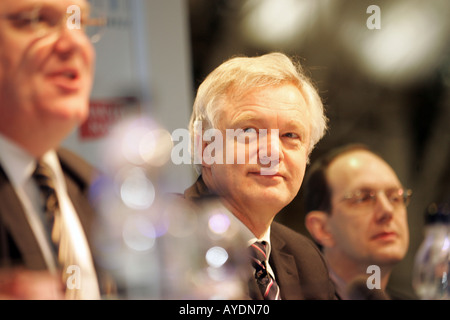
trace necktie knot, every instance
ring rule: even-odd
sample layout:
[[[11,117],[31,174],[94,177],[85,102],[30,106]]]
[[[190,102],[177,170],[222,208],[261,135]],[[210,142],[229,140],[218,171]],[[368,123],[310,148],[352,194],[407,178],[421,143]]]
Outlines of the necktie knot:
[[[55,189],[55,185],[52,171],[43,161],[37,161],[36,168],[33,174],[33,177],[37,183],[43,199],[44,208],[44,213],[49,214],[47,213],[52,213],[57,209],[58,205],[58,201]]]
[[[266,263],[267,257],[267,243],[264,241],[257,241],[250,246],[250,254],[252,262],[252,265],[255,269],[257,278],[260,278],[266,276],[267,272],[266,265],[268,264]]]
[[[250,246],[250,254],[252,265],[255,270],[255,278],[258,285],[263,295],[264,299],[276,300],[280,299],[279,294],[279,289],[275,281],[272,277],[267,271],[267,257],[268,243],[264,241],[257,241]]]

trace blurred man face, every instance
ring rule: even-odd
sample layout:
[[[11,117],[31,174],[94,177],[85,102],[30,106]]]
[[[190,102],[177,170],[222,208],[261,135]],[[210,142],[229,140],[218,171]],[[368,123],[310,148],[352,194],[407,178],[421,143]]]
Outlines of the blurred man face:
[[[69,125],[79,123],[87,117],[89,96],[92,85],[93,77],[94,51],[89,40],[81,28],[71,30],[66,27],[68,6],[75,5],[81,9],[82,15],[87,9],[87,0],[0,0],[0,117],[2,118],[0,127],[4,128],[9,125],[41,123],[46,124],[49,119],[60,122],[65,121]]]
[[[218,157],[223,157],[223,164],[215,163],[203,169],[203,176],[213,190],[220,195],[227,205],[244,223],[249,220],[256,219],[267,222],[271,222],[276,213],[293,200],[298,192],[303,179],[308,155],[310,132],[310,123],[308,107],[300,91],[294,85],[284,84],[279,86],[259,88],[251,90],[235,101],[227,101],[223,107],[220,118],[216,127],[222,132],[224,139],[224,153]],[[250,136],[245,148],[241,148],[239,139],[226,139],[226,129],[235,132],[240,129]],[[238,163],[239,150],[245,150],[245,163]],[[234,152],[234,159],[233,164],[225,158],[230,152]],[[271,156],[270,163],[261,161],[265,155]],[[261,135],[262,129],[268,130],[264,142]]]
[[[332,162],[327,171],[327,178],[332,194],[331,200],[332,211],[328,218],[328,227],[333,239],[333,246],[327,249],[348,260],[367,265],[374,264],[381,265],[397,263],[405,256],[409,242],[406,207],[398,190],[402,190],[402,186],[392,168],[384,161],[370,152],[359,150],[342,155]],[[376,195],[370,199],[369,194]]]

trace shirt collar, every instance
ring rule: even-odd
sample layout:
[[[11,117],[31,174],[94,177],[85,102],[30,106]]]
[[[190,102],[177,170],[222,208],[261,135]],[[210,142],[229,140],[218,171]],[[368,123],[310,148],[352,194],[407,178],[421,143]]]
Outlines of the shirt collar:
[[[255,242],[257,241],[262,242],[260,241],[265,241],[267,244],[266,248],[266,252],[267,260],[269,260],[271,251],[270,232],[270,225],[269,227],[260,239],[256,238],[252,233],[252,237],[249,239],[248,240],[247,244],[249,246]]]
[[[247,244],[247,246],[251,246],[254,242],[259,241],[264,241],[267,243],[267,247],[266,251],[267,255],[267,259],[269,259],[270,254],[271,250],[270,233],[271,228],[269,227],[266,231],[261,238],[257,238],[243,222],[237,218],[237,217],[224,207],[225,212],[226,212],[230,219],[231,220],[235,223],[241,226],[241,232],[243,239]]]
[[[12,184],[16,187],[21,186],[27,181],[32,174],[35,169],[35,158],[30,154],[18,145],[4,136],[0,134],[0,161],[4,170]]]
[[[32,175],[36,167],[36,158],[29,153],[24,149],[14,142],[6,137],[0,134],[0,162],[12,184],[15,187],[23,186]],[[51,150],[43,155],[42,160],[49,166],[60,182],[61,177],[58,159],[55,150]]]

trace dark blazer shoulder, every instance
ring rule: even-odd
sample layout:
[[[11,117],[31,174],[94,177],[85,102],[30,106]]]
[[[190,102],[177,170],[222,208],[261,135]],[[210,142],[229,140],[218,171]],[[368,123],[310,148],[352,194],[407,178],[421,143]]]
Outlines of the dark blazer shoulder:
[[[304,299],[308,300],[319,299],[336,299],[335,288],[329,276],[328,269],[324,257],[314,242],[307,237],[277,222],[273,222],[271,228],[271,241],[273,250],[271,256],[271,264],[274,269],[277,278],[281,281],[280,286],[282,292],[284,291],[284,299]]]
[[[298,253],[301,255],[312,255],[318,259],[325,264],[325,261],[323,255],[315,243],[310,239],[304,235],[282,224],[277,222],[273,222],[271,228],[271,234],[273,238],[278,238],[285,243],[284,250],[294,253]]]
[[[302,243],[308,244],[308,245],[313,243],[310,239],[294,230],[278,222],[274,221],[271,226],[271,232],[276,236],[284,239],[287,241],[299,241]]]
[[[64,173],[68,175],[78,183],[81,188],[86,188],[97,179],[100,175],[99,170],[89,163],[84,159],[72,151],[68,149],[64,148],[60,148],[56,151],[61,164]]]

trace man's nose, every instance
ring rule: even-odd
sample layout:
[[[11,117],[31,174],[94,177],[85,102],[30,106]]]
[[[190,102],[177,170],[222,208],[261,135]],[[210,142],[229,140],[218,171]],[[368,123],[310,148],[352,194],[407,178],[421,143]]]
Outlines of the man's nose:
[[[259,139],[259,148],[258,150],[260,163],[263,165],[273,164],[274,162],[279,163],[284,157],[283,153],[281,149],[279,133],[279,129],[272,129],[266,134],[260,134]]]
[[[56,41],[54,46],[54,50],[60,54],[69,55],[79,50],[87,45],[91,45],[86,35],[83,30],[75,28],[70,28],[66,25],[62,25],[60,29],[56,36]]]
[[[394,207],[385,193],[381,191],[377,194],[376,201],[376,209],[377,219],[379,221],[387,221],[391,219],[393,215],[394,211]]]

